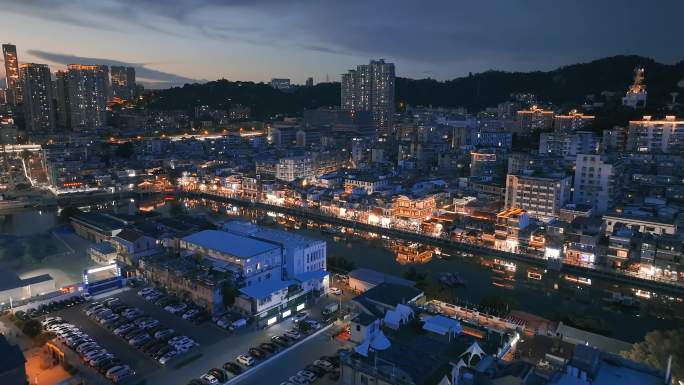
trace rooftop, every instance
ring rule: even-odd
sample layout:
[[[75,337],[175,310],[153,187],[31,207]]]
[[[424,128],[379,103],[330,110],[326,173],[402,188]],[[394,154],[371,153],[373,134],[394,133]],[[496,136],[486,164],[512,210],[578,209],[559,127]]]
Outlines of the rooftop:
[[[263,253],[279,248],[277,245],[244,236],[217,230],[206,230],[187,236],[181,239],[184,241],[239,258],[244,259],[250,258]]]
[[[295,285],[299,283],[293,280],[283,281],[276,279],[266,281],[258,284],[244,287],[240,289],[239,288],[240,292],[252,298],[260,299],[269,296],[273,293],[280,290],[287,288],[291,285]]]
[[[375,270],[364,268],[359,268],[352,271],[348,274],[349,277],[375,285],[378,285],[385,282],[390,283],[408,286],[414,286],[415,282],[394,276],[382,273]]]

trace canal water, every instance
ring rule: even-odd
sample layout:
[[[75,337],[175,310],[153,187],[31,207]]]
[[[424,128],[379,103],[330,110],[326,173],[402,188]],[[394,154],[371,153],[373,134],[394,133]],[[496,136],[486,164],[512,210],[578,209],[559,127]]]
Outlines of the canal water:
[[[409,264],[397,259],[397,242],[385,239],[380,235],[358,234],[344,235],[292,218],[279,217],[273,213],[212,202],[185,199],[180,204],[161,201],[135,202],[135,205],[148,210],[153,208],[167,216],[179,213],[179,206],[184,212],[205,214],[212,220],[218,222],[233,219],[274,219],[273,226],[327,241],[329,259],[341,258],[353,263],[355,267],[365,267],[400,276],[413,271],[425,276],[425,289],[428,294],[453,303],[474,305],[495,299],[511,308],[529,312],[554,320],[564,322],[630,342],[641,341],[647,331],[677,327],[684,318],[684,304],[681,298],[674,298],[596,279],[586,280],[581,277],[566,277],[555,272],[546,271],[518,262],[495,259],[485,255],[464,255],[453,250],[432,250],[431,257],[421,259],[422,263]],[[60,285],[77,282],[83,269],[93,264],[84,253],[88,243],[80,239],[58,222],[57,210],[42,211],[24,211],[0,217],[0,237],[10,236],[21,239],[55,244],[60,252],[66,247],[51,234],[56,233],[74,249],[74,253],[58,258],[48,258],[38,266],[15,263],[16,270],[25,275],[46,272],[52,274]],[[466,284],[450,288],[440,283],[440,276],[446,272],[456,273]],[[130,201],[113,202],[92,208],[106,208],[121,212],[130,212],[134,208]],[[616,295],[623,304],[616,304]]]

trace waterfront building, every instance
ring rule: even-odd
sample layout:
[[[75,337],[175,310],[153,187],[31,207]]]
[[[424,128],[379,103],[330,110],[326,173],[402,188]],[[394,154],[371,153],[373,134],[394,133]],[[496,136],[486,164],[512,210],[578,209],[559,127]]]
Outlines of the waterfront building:
[[[344,178],[344,185],[345,189],[350,191],[354,189],[359,189],[364,192],[364,194],[370,195],[388,186],[390,181],[384,176],[371,173],[356,173],[348,175]]]
[[[127,100],[131,100],[135,98],[137,89],[136,82],[135,67],[113,66],[111,68],[111,80],[112,96]]]
[[[291,83],[290,79],[286,78],[272,78],[270,82],[270,86],[275,89],[283,91],[288,91],[291,87]]]
[[[494,240],[494,249],[517,253],[521,247],[521,243],[525,238],[524,231],[529,225],[529,215],[525,210],[518,208],[509,208],[498,213],[496,217]]]
[[[22,100],[20,79],[19,70],[19,65],[16,46],[11,44],[3,44],[2,46],[4,63],[5,68],[6,96],[7,103],[12,106],[18,105]]]
[[[602,220],[597,217],[576,217],[565,231],[565,237],[564,256],[566,260],[572,263],[579,264],[591,265],[598,261],[599,253],[599,241],[605,231],[605,227]]]
[[[291,182],[301,179],[309,179],[313,177],[313,170],[311,157],[305,156],[293,156],[279,159],[277,166],[275,175],[276,179]]]
[[[71,129],[77,131],[85,131],[102,128],[106,125],[106,117],[107,115],[106,106],[109,88],[109,71],[107,66],[97,65],[70,64],[68,67],[68,89],[69,111],[71,123],[70,124]]]
[[[249,222],[237,221],[232,221],[223,225],[223,230],[267,242],[276,243],[281,246],[283,254],[283,267],[282,274],[283,278],[294,278],[301,277],[307,273],[320,272],[323,276],[327,275],[326,269],[327,265],[327,245],[325,241],[307,237],[292,233],[258,226]]]
[[[647,216],[641,216],[612,212],[602,216],[602,218],[606,225],[606,233],[608,234],[612,233],[621,226],[625,226],[640,233],[646,233],[654,235],[674,235],[677,231],[676,223],[662,220],[658,218]]]
[[[348,285],[351,289],[358,293],[362,293],[375,287],[383,283],[387,283],[412,287],[415,285],[415,282],[367,268],[357,268],[348,273],[349,280]]]
[[[112,237],[110,242],[115,246],[120,259],[130,265],[135,265],[141,257],[158,253],[160,253],[159,240],[145,234],[137,230],[126,228],[113,237]]]
[[[545,110],[533,104],[529,109],[517,111],[516,118],[516,126],[514,132],[525,135],[537,131],[548,131],[553,128],[554,120],[554,112],[550,110]]]
[[[98,212],[80,212],[70,217],[71,224],[77,234],[83,238],[97,243],[110,240],[121,232],[127,226],[132,223],[108,213]]]
[[[53,107],[53,89],[50,70],[46,64],[22,63],[19,69],[26,129],[32,133],[45,134],[52,132],[55,127],[55,115]]]
[[[574,191],[573,202],[589,204],[593,206],[596,213],[604,213],[615,204],[620,194],[621,188],[620,184],[621,172],[621,164],[619,161],[610,159],[604,155],[590,154],[577,154],[575,164]]]
[[[572,177],[568,175],[558,174],[547,174],[537,175],[531,174],[520,174],[516,175],[510,174],[507,177],[505,201],[506,208],[518,208],[527,211],[531,217],[539,219],[546,222],[559,217],[561,208],[571,200]]]
[[[628,151],[643,153],[665,153],[680,154],[684,152],[684,120],[678,119],[674,116],[670,115],[660,120],[655,120],[650,116],[644,116],[642,120],[632,121],[629,122],[626,145]]]
[[[381,134],[389,134],[393,129],[393,121],[395,109],[395,67],[393,63],[386,63],[383,59],[371,61],[369,65],[359,65],[355,70],[351,70],[341,76],[341,109],[355,113],[361,111],[369,111],[376,127]]]
[[[397,221],[405,223],[412,228],[417,229],[419,228],[423,221],[430,219],[434,214],[437,206],[436,199],[434,194],[424,195],[402,195],[395,196],[392,200],[392,216]]]
[[[562,132],[571,132],[580,131],[590,127],[596,117],[592,115],[586,115],[575,110],[571,110],[568,114],[562,115],[564,114],[556,115],[554,117],[554,130]]]

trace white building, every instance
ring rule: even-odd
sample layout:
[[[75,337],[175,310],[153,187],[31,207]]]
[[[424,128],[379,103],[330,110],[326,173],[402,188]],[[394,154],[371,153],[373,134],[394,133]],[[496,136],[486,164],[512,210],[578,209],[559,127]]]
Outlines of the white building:
[[[506,208],[518,208],[527,211],[530,216],[545,221],[549,221],[559,216],[560,209],[571,200],[571,176],[567,175],[549,176],[542,177],[527,175],[515,175],[509,174],[507,177],[505,202]]]
[[[684,120],[679,120],[674,116],[671,115],[662,120],[655,120],[650,116],[644,116],[642,120],[634,121],[630,121],[627,136],[627,148],[629,151],[654,153],[680,153],[684,152]]]
[[[344,187],[358,188],[364,190],[366,194],[370,195],[388,185],[388,180],[381,176],[369,174],[361,174],[357,175],[351,175],[346,177],[344,181]]]
[[[283,253],[283,278],[295,278],[305,273],[317,271],[325,271],[327,258],[327,245],[325,241],[307,237],[292,233],[258,226],[249,222],[237,221],[232,221],[227,223],[223,226],[223,230],[229,232],[280,245]]]
[[[313,177],[313,170],[311,158],[304,156],[294,156],[280,159],[276,167],[276,178],[287,182],[291,182],[300,179],[308,179]]]
[[[596,152],[598,145],[598,138],[591,132],[584,131],[572,132],[553,131],[553,132],[540,134],[539,149],[539,155],[557,156],[565,158],[568,160],[574,160],[577,154],[582,153],[591,153]]]
[[[608,208],[612,206],[619,193],[619,187],[618,179],[620,175],[620,163],[608,160],[605,156],[592,154],[577,154],[575,165],[574,190],[573,203],[583,203],[592,205],[597,213],[604,213]]]

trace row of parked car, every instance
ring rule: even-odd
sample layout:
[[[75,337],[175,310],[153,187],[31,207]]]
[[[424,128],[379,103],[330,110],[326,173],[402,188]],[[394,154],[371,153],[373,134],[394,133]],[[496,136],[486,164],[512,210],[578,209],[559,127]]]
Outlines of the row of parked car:
[[[126,305],[119,298],[108,298],[100,303],[96,302],[89,304],[84,310],[88,316],[92,318],[118,336],[126,340],[128,344],[148,355],[164,365],[174,358],[200,345],[187,336],[179,335],[172,329],[166,328],[157,320],[150,317],[138,308]]]
[[[323,356],[309,364],[305,366],[305,368],[299,371],[295,375],[290,376],[288,380],[280,383],[280,385],[307,385],[312,383],[318,379],[330,373],[333,379],[335,380],[339,379],[339,367],[340,361],[338,356]]]
[[[136,374],[130,366],[123,363],[113,354],[103,348],[87,334],[74,325],[65,321],[60,317],[48,317],[41,321],[41,323],[44,329],[55,334],[59,340],[79,354],[84,363],[92,367],[106,377],[116,383],[120,382],[126,378]]]
[[[86,299],[82,296],[74,296],[67,299],[56,301],[51,302],[46,304],[41,304],[39,307],[31,308],[25,311],[21,310],[15,312],[15,316],[19,319],[23,321],[27,321],[28,319],[41,317],[55,311],[61,310],[61,309],[73,307],[86,301]]]
[[[280,351],[294,344],[301,339],[306,334],[321,328],[321,325],[316,321],[309,318],[307,312],[302,312],[295,315],[293,319],[295,327],[286,331],[281,335],[274,335],[270,337],[270,341],[264,342],[252,347],[244,354],[238,355],[234,361],[230,361],[225,363],[222,368],[213,368],[208,371],[199,378],[191,381],[188,385],[216,385],[224,383],[231,377],[235,377]],[[312,381],[319,376],[325,374],[319,367],[306,371],[297,374],[304,378],[309,377]],[[326,365],[321,362],[320,365]]]
[[[202,323],[209,319],[209,316],[205,310],[198,307],[191,303],[183,302],[171,295],[165,294],[161,291],[157,289],[149,287],[144,287],[137,292],[137,294],[147,301],[152,302],[156,305],[162,307],[165,311],[197,324]]]

